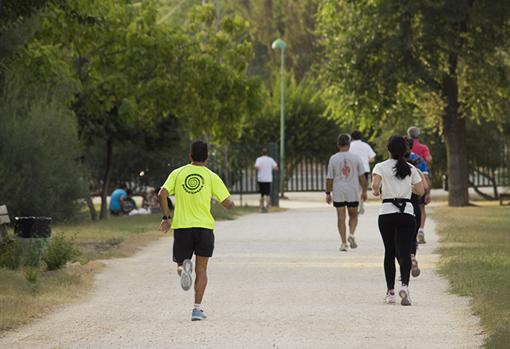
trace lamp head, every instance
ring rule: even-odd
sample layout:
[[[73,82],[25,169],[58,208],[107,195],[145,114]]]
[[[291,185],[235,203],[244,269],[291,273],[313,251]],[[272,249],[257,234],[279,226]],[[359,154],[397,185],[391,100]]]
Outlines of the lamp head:
[[[281,39],[276,39],[272,44],[272,49],[279,49],[284,50],[286,46],[286,43]]]

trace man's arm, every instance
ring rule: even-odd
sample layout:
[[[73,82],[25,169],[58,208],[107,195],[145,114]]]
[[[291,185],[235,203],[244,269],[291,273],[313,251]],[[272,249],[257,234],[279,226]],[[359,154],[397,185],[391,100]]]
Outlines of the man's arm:
[[[231,196],[229,196],[229,197],[222,201],[221,203],[223,207],[227,209],[231,209],[235,207],[235,203],[234,202],[231,198]]]
[[[158,194],[159,202],[163,215],[167,217],[167,219],[162,219],[161,225],[160,226],[160,230],[164,233],[165,233],[169,230],[170,226],[170,212],[167,199],[168,199],[168,193],[166,189],[165,188],[161,188]]]
[[[366,178],[364,174],[363,174],[359,176],[359,182],[362,188],[362,196],[361,196],[363,201],[367,201],[368,197],[367,192],[367,182]]]
[[[331,193],[333,190],[333,179],[331,178],[327,178],[326,181],[326,202],[329,204],[331,204],[332,200]]]

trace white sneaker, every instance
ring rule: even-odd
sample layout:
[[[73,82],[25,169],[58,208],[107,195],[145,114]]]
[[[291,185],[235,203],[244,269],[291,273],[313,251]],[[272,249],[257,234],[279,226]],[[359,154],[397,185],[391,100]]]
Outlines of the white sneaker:
[[[424,230],[420,228],[417,235],[418,244],[424,244],[426,243],[425,238],[425,234]]]
[[[348,251],[348,245],[346,243],[342,243],[339,249],[339,251],[345,252]]]
[[[399,292],[399,296],[401,297],[401,305],[406,306],[410,306],[411,304],[411,300],[409,291],[408,286],[402,286],[402,287]]]
[[[353,235],[349,235],[348,240],[349,244],[351,249],[353,249],[357,248],[358,245],[357,244],[354,236]]]
[[[193,283],[192,279],[192,275],[193,265],[192,261],[188,259],[187,259],[183,261],[181,275],[181,287],[186,291],[190,289]]]
[[[384,297],[384,302],[387,304],[392,304],[396,303],[396,295],[393,293],[387,292],[385,298]]]
[[[364,205],[363,201],[360,201],[359,210],[358,208],[358,213],[359,215],[363,215],[365,212]]]

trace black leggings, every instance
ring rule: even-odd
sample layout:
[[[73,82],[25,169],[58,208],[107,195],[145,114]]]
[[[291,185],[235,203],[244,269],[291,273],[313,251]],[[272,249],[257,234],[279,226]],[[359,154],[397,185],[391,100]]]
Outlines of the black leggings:
[[[401,279],[403,285],[409,285],[411,266],[411,249],[414,236],[415,238],[416,222],[414,216],[404,213],[387,214],[380,215],[378,221],[379,228],[385,248],[384,268],[387,286],[388,290],[394,289],[396,268],[395,265],[395,257],[399,259]]]

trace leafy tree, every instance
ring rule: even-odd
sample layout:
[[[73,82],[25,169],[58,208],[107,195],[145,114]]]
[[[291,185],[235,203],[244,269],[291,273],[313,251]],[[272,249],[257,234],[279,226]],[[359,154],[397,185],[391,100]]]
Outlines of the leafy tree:
[[[468,188],[466,148],[466,118],[485,119],[497,119],[501,111],[508,103],[508,73],[501,69],[505,48],[505,41],[508,37],[508,21],[510,17],[510,3],[506,1],[475,1],[471,0],[455,1],[384,0],[376,1],[332,1],[324,0],[319,11],[320,30],[325,51],[325,58],[322,70],[329,106],[337,115],[355,120],[363,127],[397,122],[402,115],[434,125],[443,133],[446,144],[449,180],[449,205],[454,206],[468,205]]]
[[[83,170],[78,161],[81,153],[81,147],[77,136],[78,130],[75,117],[68,107],[74,84],[60,75],[54,80],[41,80],[35,85],[30,84],[34,71],[28,68],[35,62],[26,57],[27,67],[23,67],[20,62],[6,78],[7,87],[0,97],[0,174],[2,181],[0,188],[0,202],[8,205],[10,213],[14,215],[46,215],[58,219],[66,219],[73,215],[78,207],[77,200],[85,194]]]
[[[286,65],[293,73],[298,82],[307,77],[313,77],[314,73],[311,68],[319,59],[322,53],[316,32],[316,16],[319,0],[303,0],[299,1],[289,0],[224,0],[215,2],[223,13],[233,12],[239,13],[250,22],[253,43],[255,51],[255,57],[251,65],[251,71],[268,81],[272,78],[273,67],[278,66],[280,57],[271,47],[272,42],[278,37],[282,37],[287,43]]]
[[[336,139],[341,130],[336,122],[326,117],[326,107],[318,91],[317,85],[311,81],[305,80],[298,84],[294,78],[290,77],[286,82],[285,108],[286,154],[286,174],[290,177],[297,165],[305,159],[313,159],[319,162],[325,162],[336,150]],[[280,80],[276,77],[273,89],[276,93],[268,93],[265,108],[259,116],[254,116],[246,125],[240,143],[250,145],[252,152],[244,150],[244,156],[250,158],[250,165],[253,159],[260,154],[256,145],[263,146],[270,142],[280,143],[280,99],[279,92]]]
[[[258,107],[259,81],[247,76],[247,63],[252,52],[250,43],[246,39],[246,23],[238,17],[225,17],[218,25],[214,25],[214,8],[210,6],[201,6],[192,11],[184,27],[177,28],[158,21],[158,13],[155,1],[145,1],[140,4],[113,2],[70,0],[65,7],[55,5],[44,17],[44,30],[38,34],[34,44],[40,46],[61,47],[62,56],[75,71],[75,75],[80,87],[73,104],[73,110],[78,118],[80,137],[87,147],[104,143],[105,165],[100,179],[102,203],[100,218],[106,217],[106,198],[111,187],[112,176],[123,164],[114,165],[114,147],[132,144],[158,146],[169,139],[159,132],[160,122],[171,115],[175,116],[181,132],[192,137],[202,137],[223,142],[240,137],[242,120]],[[155,135],[152,142],[142,141],[136,143],[136,138],[148,139],[140,135]]]

